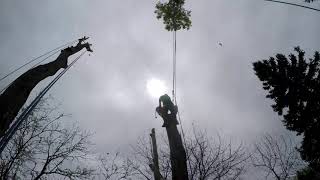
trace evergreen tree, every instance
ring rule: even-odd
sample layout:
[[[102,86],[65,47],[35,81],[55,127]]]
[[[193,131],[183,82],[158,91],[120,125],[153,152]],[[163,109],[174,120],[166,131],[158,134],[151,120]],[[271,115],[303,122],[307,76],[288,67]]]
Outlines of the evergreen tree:
[[[293,50],[295,50],[296,54],[291,54],[287,57],[282,54],[278,54],[274,57],[271,57],[267,60],[258,61],[253,63],[255,73],[263,84],[263,88],[269,92],[266,97],[275,101],[271,108],[283,118],[282,120],[287,129],[297,132],[297,135],[302,135],[303,137],[302,143],[299,149],[302,159],[308,162],[310,167],[320,173],[320,67],[319,63],[320,57],[319,52],[315,52],[314,57],[307,60],[305,58],[305,52],[298,47]]]

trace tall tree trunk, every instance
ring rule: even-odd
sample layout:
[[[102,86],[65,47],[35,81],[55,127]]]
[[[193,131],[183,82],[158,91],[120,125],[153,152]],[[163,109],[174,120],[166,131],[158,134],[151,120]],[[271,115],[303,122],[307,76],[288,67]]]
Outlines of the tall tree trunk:
[[[182,141],[181,137],[177,128],[177,123],[176,114],[172,113],[168,114],[167,110],[166,110],[160,106],[155,109],[162,118],[163,118],[166,129],[169,142],[170,152],[170,157],[172,169],[172,179],[175,180],[188,180],[187,163],[186,158],[186,154]]]
[[[56,72],[62,68],[67,68],[67,63],[68,57],[78,52],[84,48],[87,48],[87,50],[91,51],[90,44],[86,43],[82,44],[83,39],[80,39],[78,44],[73,47],[69,47],[61,51],[61,52],[55,61],[42,65],[40,65],[27,71],[16,79],[11,84],[0,96],[0,138],[4,135],[6,130],[8,129],[11,123],[15,118],[22,107],[25,103],[34,87],[41,81],[49,76],[53,76]]]
[[[152,146],[153,162],[152,169],[154,173],[154,179],[156,180],[160,180],[161,178],[160,170],[159,167],[159,163],[157,147],[156,137],[155,133],[155,129],[154,128],[151,130],[151,134],[150,134],[152,142]]]

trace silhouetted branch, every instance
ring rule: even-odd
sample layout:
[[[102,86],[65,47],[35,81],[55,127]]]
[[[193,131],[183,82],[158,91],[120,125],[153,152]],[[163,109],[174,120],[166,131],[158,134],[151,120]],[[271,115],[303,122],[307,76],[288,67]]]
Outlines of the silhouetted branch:
[[[71,178],[86,179],[92,175],[94,169],[89,169],[84,165],[80,164],[87,158],[89,152],[88,147],[90,145],[89,138],[90,134],[83,131],[78,128],[74,127],[72,129],[61,126],[61,120],[66,117],[64,114],[54,113],[57,109],[51,106],[47,106],[44,100],[34,110],[29,118],[25,120],[19,128],[17,132],[4,151],[1,157],[0,172],[0,179],[42,179],[50,176],[57,177],[61,176]]]
[[[268,134],[262,138],[259,142],[255,143],[255,151],[251,158],[253,166],[265,172],[265,177],[267,178],[270,176],[278,180],[286,180],[291,178],[296,175],[296,172],[302,168],[307,165],[300,159],[299,153],[296,149],[297,144],[293,143],[293,140],[288,136],[283,136],[275,137]]]
[[[189,161],[189,175],[190,179],[202,179],[200,180],[209,179],[236,179],[244,173],[246,164],[248,157],[242,144],[235,147],[233,147],[231,142],[225,144],[220,136],[218,135],[217,141],[210,141],[206,133],[199,131],[193,131],[193,137],[188,140],[186,147],[188,154],[187,160]]]

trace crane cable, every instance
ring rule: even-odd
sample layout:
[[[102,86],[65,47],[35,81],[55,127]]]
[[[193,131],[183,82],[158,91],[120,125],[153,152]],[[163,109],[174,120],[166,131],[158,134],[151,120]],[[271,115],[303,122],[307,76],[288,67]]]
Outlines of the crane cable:
[[[0,82],[8,77],[17,71],[29,64],[49,54],[55,51],[58,51],[54,53],[54,54],[58,52],[60,49],[64,47],[72,44],[78,41],[79,40],[73,40],[75,41],[71,41],[60,46],[39,56],[34,58],[30,60],[24,64],[18,67],[12,71],[8,73],[1,78],[0,77]],[[52,56],[53,54],[51,55],[50,56],[45,58],[46,59]],[[45,60],[41,61],[42,62]]]
[[[176,75],[176,60],[177,50],[176,35],[176,31],[173,31],[173,79],[172,86],[173,84],[172,95],[173,102],[178,108],[177,95],[176,88],[177,84]],[[179,124],[180,122],[180,127],[183,139],[183,143],[185,147],[186,145],[185,134],[183,128],[181,119],[179,110],[177,111],[178,119]]]
[[[40,101],[41,99],[51,88],[66,72],[67,71],[79,60],[81,56],[85,54],[86,51],[85,51],[82,53],[77,57],[58,75],[43,89],[40,93],[31,103],[21,114],[13,124],[5,135],[1,138],[0,143],[0,155],[2,153],[9,141],[18,129],[18,127],[22,124],[23,120],[25,120]]]

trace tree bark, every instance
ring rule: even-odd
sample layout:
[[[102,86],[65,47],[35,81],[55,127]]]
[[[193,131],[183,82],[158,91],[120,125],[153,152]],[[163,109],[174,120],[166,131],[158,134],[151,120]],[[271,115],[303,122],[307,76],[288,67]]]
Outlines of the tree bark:
[[[163,118],[166,129],[169,142],[170,152],[170,157],[172,169],[172,179],[175,180],[188,180],[188,173],[187,168],[186,153],[183,145],[182,140],[177,128],[177,123],[176,114],[173,113],[169,114],[166,110],[159,106],[159,107],[156,108],[157,113]]]
[[[61,52],[55,61],[42,65],[40,65],[27,71],[16,79],[11,84],[0,96],[0,138],[4,135],[6,131],[9,127],[11,123],[15,118],[22,107],[25,103],[34,87],[41,81],[50,76],[53,76],[56,72],[62,68],[67,68],[67,63],[68,57],[78,52],[84,48],[87,48],[87,50],[91,50],[90,48],[90,44],[87,43],[81,44],[82,40],[80,39],[78,44],[73,47],[69,47],[61,51]]]
[[[153,128],[150,135],[151,136],[152,144],[153,161],[152,169],[154,173],[154,179],[157,180],[161,180],[161,176],[159,167],[159,163],[157,147],[156,137],[155,133],[155,129]]]

